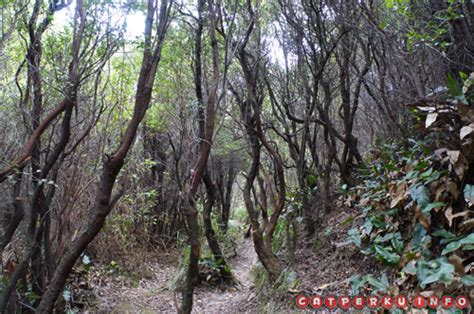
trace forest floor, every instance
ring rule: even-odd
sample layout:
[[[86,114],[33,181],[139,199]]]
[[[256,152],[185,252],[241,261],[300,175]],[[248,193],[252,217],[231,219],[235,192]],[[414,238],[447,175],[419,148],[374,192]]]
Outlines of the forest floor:
[[[345,295],[349,290],[351,276],[369,273],[378,273],[382,269],[373,260],[361,254],[347,239],[347,230],[362,224],[357,212],[345,210],[340,210],[321,222],[316,235],[310,239],[299,240],[296,247],[294,270],[300,283],[296,289],[292,288],[269,296],[263,289],[255,288],[250,271],[259,264],[251,239],[239,239],[235,255],[229,260],[234,274],[240,284],[233,287],[217,287],[204,283],[195,290],[193,313],[253,313],[260,312],[264,301],[267,305],[266,312],[290,312],[295,310],[293,299],[298,294]],[[111,313],[176,313],[176,299],[180,299],[179,293],[174,294],[168,287],[171,280],[179,269],[180,258],[170,255],[154,263],[145,263],[143,274],[151,274],[139,280],[138,284],[132,286],[119,276],[113,276],[99,285],[94,285],[93,291],[97,298],[96,308],[90,312]]]
[[[152,273],[152,278],[142,278],[135,286],[130,286],[125,278],[118,276],[111,278],[101,285],[95,285],[94,293],[97,297],[97,308],[90,312],[115,313],[176,313],[175,294],[167,288],[172,278],[179,270],[179,258],[175,256],[169,256],[153,264],[143,265],[147,274]],[[239,283],[233,287],[214,287],[204,283],[196,288],[193,307],[193,313],[237,313],[249,308],[256,296],[254,291],[250,273],[251,269],[257,264],[257,258],[251,239],[242,239],[237,248],[236,254],[230,261],[233,272]],[[180,299],[180,295],[176,292],[176,299]]]

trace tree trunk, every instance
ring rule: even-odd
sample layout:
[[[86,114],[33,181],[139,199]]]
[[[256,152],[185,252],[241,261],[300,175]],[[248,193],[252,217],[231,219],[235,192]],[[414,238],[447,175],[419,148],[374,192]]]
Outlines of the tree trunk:
[[[104,225],[106,218],[121,195],[121,192],[112,197],[112,191],[114,187],[116,178],[124,164],[127,155],[132,145],[140,123],[143,119],[151,99],[153,85],[158,65],[161,58],[161,50],[167,28],[169,24],[168,18],[171,5],[167,0],[162,1],[159,13],[158,33],[156,45],[152,48],[151,37],[154,17],[156,9],[154,5],[155,1],[149,0],[145,28],[145,45],[141,69],[138,81],[133,114],[122,139],[121,143],[115,152],[105,160],[100,181],[98,185],[91,217],[83,232],[69,245],[58,265],[54,275],[43,296],[37,309],[37,313],[49,313],[53,311],[54,305],[63,288],[70,273],[76,261],[90,242],[94,239]]]
[[[230,268],[225,259],[221,249],[214,230],[212,226],[211,212],[216,198],[216,190],[214,185],[212,182],[210,175],[207,173],[203,176],[203,181],[206,187],[207,193],[207,201],[204,207],[203,214],[204,231],[209,246],[214,256],[216,263],[219,268],[220,273],[223,279],[228,282],[232,282],[233,278]]]

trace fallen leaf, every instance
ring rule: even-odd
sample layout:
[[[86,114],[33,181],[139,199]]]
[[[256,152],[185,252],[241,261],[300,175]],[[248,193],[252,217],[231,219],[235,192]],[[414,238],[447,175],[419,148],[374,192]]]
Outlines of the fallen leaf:
[[[429,128],[435,121],[436,123],[437,116],[438,118],[438,113],[436,112],[432,113],[429,113],[426,118],[425,125],[426,128]]]
[[[474,124],[470,124],[472,125],[462,127],[460,131],[460,139],[462,140],[467,136],[468,136],[474,132]]]
[[[465,211],[454,214],[452,214],[453,209],[451,208],[453,207],[448,207],[445,212],[445,216],[448,221],[449,226],[451,227],[452,225],[453,219],[459,217],[465,216],[469,214],[469,211]]]
[[[447,152],[447,153],[450,159],[450,162],[459,178],[462,179],[464,178],[464,174],[468,166],[468,162],[464,156],[460,151],[456,150],[451,150]]]
[[[443,200],[442,195],[446,190],[446,186],[445,185],[441,185],[436,191],[435,196],[435,201],[438,202],[442,201]],[[439,211],[435,209],[436,212]]]
[[[407,183],[403,182],[403,183],[397,185],[397,184],[390,186],[390,193],[391,199],[390,208],[393,208],[399,206],[407,197],[409,193],[408,192],[408,187]]]
[[[458,199],[460,193],[458,189],[457,184],[451,180],[449,180],[446,184],[447,188],[447,191],[453,196],[455,200]]]
[[[361,206],[367,206],[369,204],[370,200],[368,197],[364,197],[366,198],[362,198],[359,203]]]
[[[468,124],[473,123],[474,123],[474,109],[470,106],[462,104],[458,104],[458,111],[462,121]]]
[[[474,228],[474,218],[472,219],[466,220],[462,222],[460,226],[460,230],[464,233],[468,231],[469,231]]]
[[[422,213],[421,208],[420,206],[417,206],[415,212],[415,216],[423,227],[427,230],[429,229],[430,224],[430,220],[426,215]]]
[[[463,259],[461,259],[458,255],[454,254],[450,256],[449,255],[448,261],[455,267],[455,271],[459,274],[461,275],[465,275],[465,272],[463,263]]]

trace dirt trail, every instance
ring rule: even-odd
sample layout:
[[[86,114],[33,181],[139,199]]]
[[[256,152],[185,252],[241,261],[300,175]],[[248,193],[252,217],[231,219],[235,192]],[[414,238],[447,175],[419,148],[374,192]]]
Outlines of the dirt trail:
[[[253,266],[255,266],[258,260],[251,239],[243,239],[237,251],[237,255],[230,261],[234,275],[239,281],[241,285],[237,288],[229,288],[224,291],[217,289],[210,290],[209,288],[198,288],[195,295],[193,313],[241,313],[247,309],[252,300],[255,296],[252,286],[252,281],[250,276],[250,272]]]
[[[95,292],[98,297],[98,304],[96,310],[90,312],[111,313],[176,313],[174,295],[171,291],[164,289],[177,270],[178,263],[173,264],[168,262],[146,266],[146,271],[154,274],[153,279],[141,279],[137,287],[130,287],[123,284],[120,278],[113,279],[101,286],[95,288]],[[219,288],[211,288],[207,286],[198,287],[195,291],[193,313],[242,313],[248,308],[255,295],[250,276],[251,269],[257,262],[257,257],[251,239],[243,239],[239,244],[236,255],[230,261],[234,275],[240,282],[240,286],[227,288],[223,291]]]

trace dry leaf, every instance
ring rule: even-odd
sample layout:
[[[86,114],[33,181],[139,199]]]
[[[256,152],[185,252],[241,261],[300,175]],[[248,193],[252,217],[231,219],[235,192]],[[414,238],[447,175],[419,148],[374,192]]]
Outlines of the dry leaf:
[[[390,195],[391,199],[390,208],[393,208],[399,206],[407,197],[409,193],[408,190],[408,185],[404,182],[398,185],[394,184],[390,186]]]
[[[420,295],[426,298],[431,296],[435,295],[435,290],[428,290],[430,291],[426,291],[420,292]]]
[[[466,220],[462,222],[460,226],[460,230],[464,233],[468,231],[469,231],[474,228],[474,218],[472,219]]]
[[[442,157],[444,153],[448,151],[448,149],[446,148],[442,148],[435,150],[434,153],[436,156],[441,157]]]
[[[442,195],[446,190],[446,189],[445,185],[441,185],[436,191],[435,196],[435,202],[441,202],[443,200]],[[439,211],[439,208],[435,208],[435,210],[438,209]]]
[[[458,255],[454,254],[450,256],[449,255],[448,261],[455,267],[455,271],[459,274],[461,275],[465,275],[465,272],[463,263],[463,259],[461,259]]]
[[[429,229],[430,224],[430,220],[426,215],[422,213],[420,206],[417,206],[415,212],[415,216],[423,227],[427,230]]]
[[[450,159],[450,162],[459,178],[463,179],[468,163],[466,159],[462,153],[460,151],[456,150],[451,150],[447,152],[447,153]]]
[[[447,189],[447,191],[453,196],[455,200],[458,199],[460,193],[456,184],[451,180],[450,180],[446,183]]]
[[[465,211],[454,214],[452,214],[453,209],[451,208],[453,207],[448,207],[445,212],[445,216],[448,221],[449,227],[453,226],[452,225],[453,219],[459,217],[465,216],[469,214],[469,211]]]
[[[474,124],[470,124],[469,126],[465,126],[461,128],[460,133],[460,139],[462,140],[467,136],[468,136],[474,132]]]
[[[432,113],[429,113],[426,118],[425,125],[426,128],[429,128],[435,121],[436,123],[437,116],[438,118],[438,113],[436,112]]]
[[[365,197],[366,198],[362,198],[359,203],[361,206],[367,206],[369,204],[370,200],[369,198]]]
[[[462,121],[468,124],[473,123],[474,123],[474,109],[470,106],[462,104],[458,104],[457,107],[458,107],[458,111]]]

